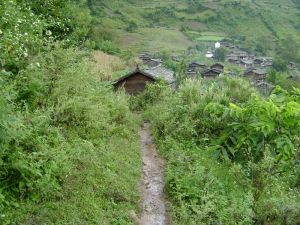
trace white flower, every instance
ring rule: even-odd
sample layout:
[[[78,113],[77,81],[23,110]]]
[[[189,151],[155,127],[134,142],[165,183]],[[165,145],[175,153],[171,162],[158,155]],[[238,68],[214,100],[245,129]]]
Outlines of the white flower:
[[[27,33],[23,34],[26,36],[29,34]]]
[[[47,29],[46,34],[48,36],[52,35],[52,33],[49,29],[48,31]]]

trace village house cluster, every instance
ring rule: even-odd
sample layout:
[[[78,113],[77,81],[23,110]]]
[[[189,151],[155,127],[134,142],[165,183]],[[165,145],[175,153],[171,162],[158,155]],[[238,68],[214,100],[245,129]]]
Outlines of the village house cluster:
[[[163,66],[163,60],[159,58],[151,57],[151,55],[145,54],[141,54],[139,57],[141,64],[136,70],[120,78],[114,82],[115,89],[124,88],[127,93],[134,94],[144,91],[146,84],[155,82],[161,79],[174,86],[175,82],[175,75],[173,71]],[[250,78],[257,87],[268,89],[272,88],[271,85],[266,82],[267,72],[273,65],[273,60],[269,57],[257,57],[248,53],[248,52],[241,49],[237,46],[230,46],[229,43],[221,42],[219,46],[224,46],[229,50],[226,56],[226,62],[237,65],[244,69],[244,76]],[[200,62],[192,61],[186,65],[186,76],[192,78],[201,77],[205,79],[213,79],[223,74],[224,72],[224,65],[221,63],[215,63],[209,66]],[[179,56],[173,56],[172,59],[178,62],[182,60]],[[228,71],[228,75],[234,75],[232,72]]]
[[[221,46],[227,49],[228,53],[225,60],[227,63],[232,64],[238,66],[244,70],[244,76],[252,79],[252,80],[257,86],[261,85],[266,82],[267,75],[268,71],[272,68],[273,64],[273,59],[270,57],[257,57],[253,54],[251,54],[235,45],[231,45],[229,42],[224,41],[216,43],[216,45],[219,48]],[[224,67],[221,63],[217,63],[209,67],[203,63],[197,62],[192,62],[188,64],[186,72],[187,76],[194,77],[201,76],[209,79],[218,76],[223,73]],[[234,75],[232,72],[228,71],[228,75]],[[210,58],[214,59],[214,55]]]
[[[208,67],[204,64],[196,62],[193,62],[189,64],[187,68],[186,75],[190,77],[196,77],[200,75],[204,78],[208,79],[212,79],[215,78],[224,72],[224,65],[220,63],[216,63]]]

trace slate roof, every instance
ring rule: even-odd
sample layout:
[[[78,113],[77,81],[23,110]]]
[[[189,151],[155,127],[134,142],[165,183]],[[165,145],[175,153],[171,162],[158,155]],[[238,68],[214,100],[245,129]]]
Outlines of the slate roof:
[[[142,70],[138,68],[132,72],[126,75],[121,77],[113,82],[114,85],[137,73],[140,73],[147,77],[148,77],[153,80],[163,79],[164,80],[168,83],[170,84],[175,82],[174,72],[166,68],[161,65],[148,69],[144,70]]]
[[[145,70],[145,72],[149,74],[157,79],[164,79],[166,82],[171,83],[175,82],[174,72],[173,71],[166,68],[161,65],[158,65],[158,66],[151,68]]]
[[[150,60],[154,62],[160,63],[164,62],[160,59],[151,58]]]
[[[153,58],[149,55],[147,54],[143,54],[138,57],[145,62],[146,61],[154,62],[159,64],[163,62],[162,59],[157,58]]]
[[[241,63],[248,65],[249,65],[253,64],[253,60],[241,60]]]
[[[256,84],[258,87],[266,87],[272,89],[275,87],[275,86],[267,82],[263,81],[260,82]]]
[[[210,66],[212,67],[209,68],[217,67],[215,66],[219,66],[223,68],[224,68],[224,65],[220,63],[216,63]]]
[[[222,71],[217,69],[211,69],[213,68],[209,69],[208,69],[203,72],[202,75],[206,76],[210,76],[209,73],[209,72],[213,72],[214,74],[219,75],[223,72]]]
[[[224,65],[220,63],[216,63],[214,64],[209,68],[212,70],[222,73],[224,69]],[[220,67],[222,68],[217,68]]]
[[[255,69],[254,72],[260,75],[267,74],[267,71],[263,69]]]
[[[257,68],[250,68],[244,72],[246,73],[244,74],[248,74],[249,72],[253,72],[259,75],[262,75],[267,74],[267,71],[263,69]]]
[[[192,66],[196,65],[195,66],[203,67],[206,65],[201,63],[196,62],[192,62],[189,64],[189,67]]]

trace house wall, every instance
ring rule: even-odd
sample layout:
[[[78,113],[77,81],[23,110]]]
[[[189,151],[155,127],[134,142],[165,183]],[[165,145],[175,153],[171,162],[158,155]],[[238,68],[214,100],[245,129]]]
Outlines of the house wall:
[[[266,80],[267,74],[257,74],[254,72],[250,72],[246,74],[246,76],[253,79],[254,80],[258,81],[262,81]]]
[[[211,67],[211,69],[215,69],[222,70],[224,69],[224,67],[219,65],[215,65]]]
[[[219,76],[220,75],[213,72],[208,72],[204,74],[203,73],[203,78],[208,79],[213,79]]]
[[[149,77],[142,75],[144,74],[138,73],[136,74],[131,76],[115,84],[115,88],[118,89],[124,87],[125,91],[130,94],[135,94],[141,92],[143,92],[147,83],[153,83],[156,81]]]
[[[255,73],[251,71],[251,72],[246,73],[245,76],[254,80],[255,78]]]
[[[204,76],[204,79],[208,80],[212,80],[216,78],[218,76]]]

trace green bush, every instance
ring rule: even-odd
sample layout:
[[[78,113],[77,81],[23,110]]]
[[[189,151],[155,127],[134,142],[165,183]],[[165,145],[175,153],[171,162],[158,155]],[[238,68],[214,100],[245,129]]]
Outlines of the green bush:
[[[153,84],[148,84],[145,91],[137,95],[132,95],[130,98],[130,106],[131,110],[136,111],[140,111],[145,109],[149,104],[153,104],[160,101],[165,95],[171,91],[168,86],[165,82],[161,80],[157,83]]]
[[[81,45],[85,40],[90,29],[91,22],[85,0],[68,2],[64,1],[46,1],[40,0],[36,1],[16,0],[11,1],[4,1],[0,3],[0,14],[2,18],[0,22],[0,43],[1,47],[0,58],[0,68],[17,74],[21,70],[25,68],[30,62],[30,58],[42,51],[48,51],[47,47],[57,41],[63,41],[65,46]]]
[[[74,49],[65,49],[57,47],[51,51],[35,57],[32,64],[18,76],[13,84],[2,82],[4,88],[0,101],[1,106],[0,115],[1,150],[0,159],[0,208],[5,216],[3,224],[9,224],[13,221],[24,224],[31,224],[29,218],[36,214],[36,220],[45,223],[46,218],[36,206],[43,205],[43,210],[47,210],[48,220],[55,222],[60,214],[53,213],[58,209],[55,203],[66,209],[62,214],[68,218],[63,224],[68,224],[72,219],[75,210],[78,214],[74,223],[81,224],[86,220],[81,217],[85,212],[85,206],[77,205],[78,209],[69,209],[71,203],[66,196],[70,195],[72,191],[65,188],[83,192],[83,196],[89,197],[89,192],[85,192],[80,188],[82,184],[79,180],[85,179],[84,173],[96,173],[95,170],[100,169],[97,180],[91,174],[86,187],[105,185],[98,192],[99,197],[92,199],[79,199],[82,203],[88,200],[92,203],[97,201],[99,205],[94,210],[95,215],[106,218],[105,224],[109,224],[115,219],[105,212],[105,206],[109,205],[111,201],[116,201],[117,206],[111,206],[110,213],[116,213],[120,211],[127,213],[129,209],[136,209],[138,197],[136,190],[140,168],[136,131],[138,124],[129,109],[128,98],[122,93],[115,94],[110,86],[102,82],[100,78],[91,72],[88,63],[89,55],[85,52]],[[123,190],[119,193],[107,193],[112,185]],[[128,214],[124,214],[121,219],[129,223]],[[127,154],[127,158],[116,159],[119,154]],[[75,186],[68,186],[70,175]],[[97,209],[103,212],[101,216],[96,213]],[[76,193],[72,198],[81,198]],[[124,181],[125,177],[130,177],[130,181]],[[120,178],[118,174],[123,174],[124,179]],[[125,153],[129,148],[132,153]],[[59,198],[67,198],[60,202]],[[50,210],[46,204],[52,205]],[[124,166],[128,169],[122,172]],[[118,149],[122,145],[127,147]],[[130,167],[135,167],[132,172]]]
[[[161,152],[167,161],[166,180],[166,186],[171,202],[173,224],[297,224],[299,220],[299,165],[300,131],[299,104],[299,88],[289,92],[277,87],[267,100],[262,97],[252,88],[248,82],[241,79],[222,77],[212,81],[198,80],[188,80],[183,82],[176,93],[168,92],[152,105],[147,105],[145,115],[151,122],[152,132]]]
[[[96,44],[95,48],[109,54],[113,54],[113,55],[117,54],[121,52],[117,45],[113,42],[109,40],[99,40],[101,41],[97,41]]]
[[[126,31],[131,32],[133,32],[137,30],[138,26],[134,21],[130,21],[127,28],[126,27]]]
[[[140,175],[140,159],[137,132],[139,121],[129,110],[128,97],[123,93],[116,94],[108,84],[100,81],[104,78],[93,72],[93,59],[90,53],[71,47],[84,45],[94,48],[96,43],[92,41],[85,43],[90,30],[90,17],[85,0],[75,1],[37,1],[14,0],[0,2],[1,19],[0,24],[0,171],[0,224],[131,224],[128,214],[129,210],[137,211],[139,197],[136,190]],[[116,53],[120,51],[110,42],[104,42],[101,47],[108,52]]]

